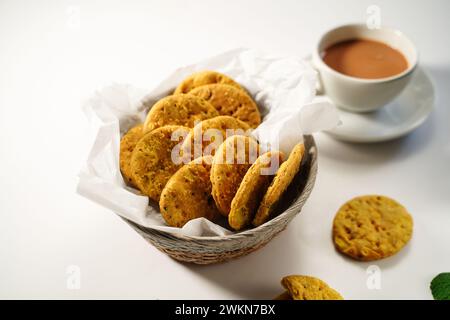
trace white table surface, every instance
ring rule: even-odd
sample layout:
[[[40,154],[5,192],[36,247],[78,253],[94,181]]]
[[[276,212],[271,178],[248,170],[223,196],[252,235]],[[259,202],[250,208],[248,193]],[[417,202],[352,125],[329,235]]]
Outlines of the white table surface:
[[[79,298],[212,299],[271,298],[281,291],[280,278],[289,274],[309,274],[323,279],[349,299],[431,298],[428,284],[436,273],[450,270],[450,84],[449,1],[201,1],[14,1],[0,1],[0,298]],[[367,6],[376,3],[381,9],[382,24],[398,27],[414,40],[421,53],[421,63],[432,76],[437,94],[435,110],[423,126],[405,138],[377,145],[356,145],[338,142],[322,134],[316,136],[319,149],[319,176],[313,192],[302,212],[285,231],[261,250],[232,262],[210,266],[196,266],[177,263],[148,244],[118,217],[75,193],[78,172],[87,154],[92,136],[79,104],[95,90],[113,82],[123,82],[150,89],[175,68],[236,47],[248,47],[303,56],[310,52],[321,33],[338,24],[365,21]],[[332,219],[339,206],[351,197],[368,193],[381,193],[393,197],[406,206],[413,215],[415,223],[412,241],[395,257],[372,263],[354,262],[335,252],[330,236]],[[375,263],[381,270],[381,290],[368,289],[366,268]],[[80,267],[80,289],[68,289],[68,268],[71,264]]]

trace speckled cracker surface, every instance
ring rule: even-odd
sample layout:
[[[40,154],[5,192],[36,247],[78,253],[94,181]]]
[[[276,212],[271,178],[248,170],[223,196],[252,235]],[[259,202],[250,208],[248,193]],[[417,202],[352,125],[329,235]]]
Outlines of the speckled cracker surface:
[[[181,143],[183,135],[187,135],[189,129],[181,126],[164,126],[145,134],[138,142],[132,154],[131,161],[131,166],[133,181],[142,193],[148,196],[155,201],[159,201],[162,190],[169,179],[184,163],[175,163],[172,159],[172,151],[177,144]],[[173,132],[180,134],[180,140],[172,141],[171,138]]]
[[[135,185],[132,179],[132,171],[130,166],[132,153],[136,145],[140,139],[143,135],[143,124],[139,124],[128,131],[122,138],[120,142],[120,152],[119,161],[121,172],[123,176],[126,183],[130,186],[135,186]]]
[[[302,160],[305,152],[305,148],[303,142],[295,146],[291,152],[287,160],[283,163],[281,165],[265,194],[254,218],[252,222],[254,226],[258,226],[269,220],[278,202],[283,194],[287,189],[297,173],[299,172]]]
[[[206,70],[199,72],[195,73],[184,79],[178,86],[174,92],[176,94],[187,93],[196,88],[202,86],[210,84],[225,84],[233,86],[239,89],[243,88],[231,78],[221,73],[214,71]]]
[[[217,148],[224,142],[226,138],[232,135],[250,135],[250,127],[245,123],[237,119],[230,116],[219,116],[217,117],[205,120],[197,124],[189,133],[184,142],[182,148],[185,155],[191,155],[191,159],[197,158],[203,155],[214,155]]]
[[[144,132],[149,132],[157,128],[168,125],[179,125],[193,128],[196,122],[215,117],[219,115],[218,111],[208,102],[202,98],[190,95],[180,95],[182,94],[168,96],[155,103],[149,112],[144,123]]]
[[[324,282],[320,279],[308,276],[295,275],[291,275],[283,278],[281,282],[286,289],[293,300],[343,300],[342,296],[336,291],[330,287]]]
[[[261,116],[258,107],[251,97],[244,91],[232,86],[224,84],[211,84],[196,88],[188,93],[200,97],[210,102],[218,111],[222,115],[227,115],[232,116],[246,123],[253,128],[256,128],[261,122]]]
[[[266,192],[269,185],[274,176],[276,170],[282,162],[283,157],[281,152],[275,151],[271,152],[268,152],[260,156],[251,166],[246,173],[231,203],[231,209],[228,217],[229,225],[235,230],[239,230],[245,227],[250,223],[254,216],[262,198]]]
[[[403,206],[396,201],[387,197],[378,195],[367,195],[354,198],[343,205],[338,211],[334,219],[333,228],[333,240],[337,250],[346,255],[355,259],[360,260],[367,261],[380,259],[391,256],[401,250],[410,239],[412,235],[413,223],[412,217]]]
[[[160,200],[160,211],[167,224],[174,227],[182,227],[190,220],[201,217],[204,217],[212,221],[220,215],[211,194],[210,168],[212,159],[200,158],[187,164],[178,170],[170,179],[167,183],[162,192]]]
[[[231,203],[238,189],[243,178],[253,162],[257,159],[259,151],[258,143],[252,137],[236,135],[226,139],[222,145],[218,148],[213,160],[211,171],[212,193],[214,199],[219,210],[224,216],[228,216],[231,208]]]

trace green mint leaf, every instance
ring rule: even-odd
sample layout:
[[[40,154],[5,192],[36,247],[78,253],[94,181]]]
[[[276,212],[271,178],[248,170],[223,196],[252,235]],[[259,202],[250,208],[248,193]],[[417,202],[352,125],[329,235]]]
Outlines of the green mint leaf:
[[[440,273],[431,281],[430,288],[434,299],[437,300],[450,300],[450,273]]]

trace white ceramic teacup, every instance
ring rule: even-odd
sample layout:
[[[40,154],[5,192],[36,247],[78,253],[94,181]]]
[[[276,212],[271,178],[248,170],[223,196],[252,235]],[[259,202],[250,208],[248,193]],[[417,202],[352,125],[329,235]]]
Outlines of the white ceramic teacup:
[[[387,104],[395,98],[407,85],[418,63],[418,54],[416,49],[412,42],[401,32],[394,29],[383,27],[379,29],[370,29],[364,24],[352,24],[342,26],[331,30],[324,34],[319,41],[312,55],[312,63],[319,73],[321,89],[338,107],[354,112],[368,112],[376,110]],[[336,43],[357,38],[364,39],[368,39],[382,42],[396,49],[403,54],[408,63],[408,68],[399,74],[390,77],[375,79],[368,79],[358,78],[346,75],[334,70],[323,61],[322,56],[324,50]]]

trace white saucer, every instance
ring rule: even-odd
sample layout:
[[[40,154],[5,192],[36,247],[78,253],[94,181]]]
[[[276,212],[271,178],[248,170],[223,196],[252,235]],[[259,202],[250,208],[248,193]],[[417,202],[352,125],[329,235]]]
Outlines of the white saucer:
[[[354,113],[340,109],[338,110],[342,124],[336,128],[326,132],[339,140],[362,143],[386,141],[400,137],[409,133],[421,125],[426,119],[432,110],[434,105],[435,95],[433,85],[429,77],[423,69],[419,67],[408,85],[400,95],[393,101],[379,110],[369,113]]]

